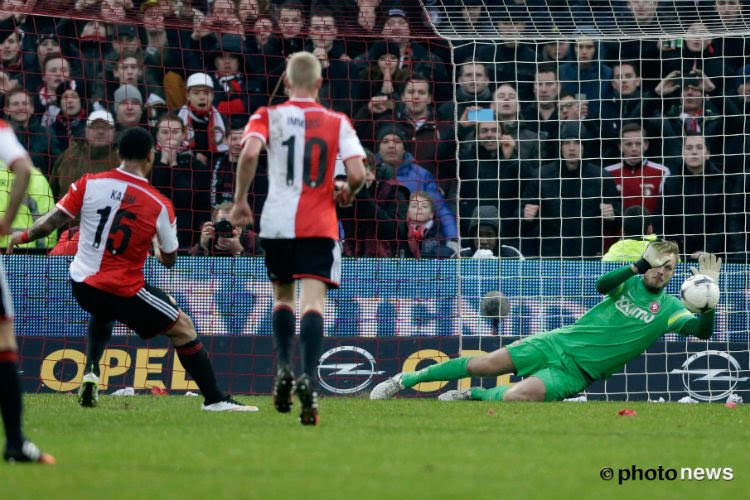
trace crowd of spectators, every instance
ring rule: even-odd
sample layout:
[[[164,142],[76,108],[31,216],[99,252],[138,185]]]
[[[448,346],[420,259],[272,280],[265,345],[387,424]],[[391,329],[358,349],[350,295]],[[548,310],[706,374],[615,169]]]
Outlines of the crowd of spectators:
[[[426,12],[415,2],[387,0],[38,0],[0,0],[0,110],[30,153],[36,168],[25,206],[15,223],[21,228],[44,213],[80,175],[117,167],[117,135],[134,124],[147,127],[154,133],[157,152],[151,182],[175,203],[180,248],[197,255],[258,255],[255,235],[268,184],[263,160],[249,197],[257,225],[226,232],[223,227],[231,202],[243,128],[257,107],[284,101],[283,72],[287,55],[304,49],[316,55],[324,68],[320,102],[349,116],[369,155],[367,182],[351,206],[339,209],[345,255],[357,257],[512,257],[599,258],[623,236],[623,213],[638,206],[655,234],[678,240],[686,256],[708,251],[745,261],[750,250],[750,176],[745,158],[750,152],[750,43],[740,34],[750,16],[741,0],[697,0],[688,15],[663,0],[628,0],[616,9],[599,9],[596,2],[569,1],[569,10],[555,13],[553,1],[503,0],[510,7],[487,19],[480,1],[425,1]],[[685,28],[680,39],[600,37],[608,28],[642,32],[671,23]],[[562,40],[535,40],[527,34],[544,18],[575,26],[575,36]],[[484,39],[447,44],[431,30],[455,22],[489,35]],[[719,19],[728,36],[710,35],[701,12]],[[51,249],[56,237],[34,243]],[[442,5],[454,4],[453,21]]]

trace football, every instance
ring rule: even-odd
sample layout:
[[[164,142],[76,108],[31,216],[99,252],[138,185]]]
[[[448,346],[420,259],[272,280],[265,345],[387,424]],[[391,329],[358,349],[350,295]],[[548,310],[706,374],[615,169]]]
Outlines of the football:
[[[720,292],[719,288],[712,278],[701,274],[697,274],[689,277],[681,284],[680,295],[681,300],[688,310],[695,313],[701,313],[715,307],[719,300]]]

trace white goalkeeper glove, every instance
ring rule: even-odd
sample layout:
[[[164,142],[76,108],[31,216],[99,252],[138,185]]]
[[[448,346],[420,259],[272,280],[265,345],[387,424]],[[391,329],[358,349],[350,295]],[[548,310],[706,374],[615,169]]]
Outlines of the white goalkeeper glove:
[[[690,271],[693,275],[702,274],[710,277],[718,286],[722,260],[721,258],[717,258],[716,255],[709,253],[704,253],[699,256],[699,268],[691,267]]]
[[[660,267],[669,262],[672,254],[664,252],[670,248],[661,240],[657,240],[650,243],[639,260],[634,263],[641,275],[651,268]]]

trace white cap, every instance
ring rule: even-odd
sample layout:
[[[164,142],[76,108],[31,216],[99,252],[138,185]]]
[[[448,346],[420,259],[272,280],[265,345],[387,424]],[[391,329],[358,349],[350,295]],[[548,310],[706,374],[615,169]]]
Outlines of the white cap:
[[[110,126],[114,127],[115,123],[112,114],[104,110],[98,110],[93,112],[89,115],[87,123],[89,125],[98,120],[103,120],[108,122]]]
[[[205,73],[195,73],[190,75],[187,81],[187,88],[198,86],[206,86],[210,88],[214,87],[213,81],[209,75]]]

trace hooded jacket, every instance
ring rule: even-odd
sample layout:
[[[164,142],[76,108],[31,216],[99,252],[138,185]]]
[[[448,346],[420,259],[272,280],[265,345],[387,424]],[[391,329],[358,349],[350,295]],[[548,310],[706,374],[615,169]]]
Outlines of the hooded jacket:
[[[434,200],[436,217],[440,220],[440,228],[441,234],[444,239],[453,240],[458,239],[458,233],[455,215],[454,215],[446,204],[434,177],[426,169],[415,163],[411,153],[405,153],[403,161],[395,170],[395,176],[399,183],[408,189],[411,194],[418,191],[424,191]],[[382,162],[379,153],[376,157],[376,164],[380,165]]]

